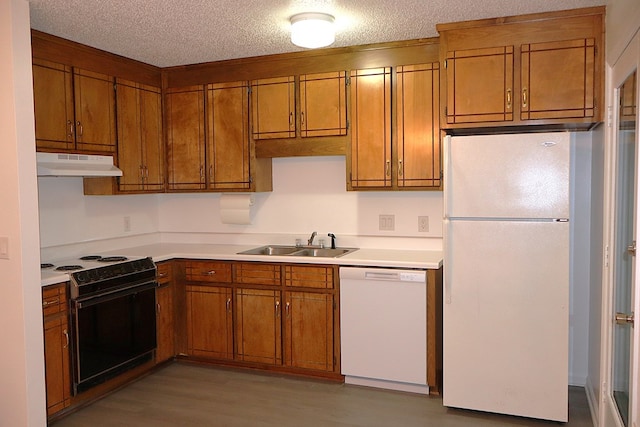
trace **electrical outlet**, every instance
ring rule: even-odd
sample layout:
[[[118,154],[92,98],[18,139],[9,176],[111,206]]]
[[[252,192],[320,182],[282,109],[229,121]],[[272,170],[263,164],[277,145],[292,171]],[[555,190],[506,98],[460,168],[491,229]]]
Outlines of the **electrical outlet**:
[[[124,232],[130,232],[131,230],[131,220],[129,216],[124,216],[123,220],[124,228]]]
[[[380,214],[382,215],[379,215],[379,230],[384,231],[394,231],[395,227],[395,215],[384,214]]]
[[[429,217],[427,216],[418,216],[418,232],[428,232],[429,230]]]

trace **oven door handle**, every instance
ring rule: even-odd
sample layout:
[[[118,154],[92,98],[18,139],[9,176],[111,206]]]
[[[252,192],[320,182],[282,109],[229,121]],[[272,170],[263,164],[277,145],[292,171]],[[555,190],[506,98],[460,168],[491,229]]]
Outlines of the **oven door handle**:
[[[149,281],[144,283],[135,285],[125,288],[121,288],[116,291],[103,295],[91,297],[84,299],[79,299],[73,300],[74,308],[80,309],[116,299],[150,289],[157,288],[159,284],[155,281]]]

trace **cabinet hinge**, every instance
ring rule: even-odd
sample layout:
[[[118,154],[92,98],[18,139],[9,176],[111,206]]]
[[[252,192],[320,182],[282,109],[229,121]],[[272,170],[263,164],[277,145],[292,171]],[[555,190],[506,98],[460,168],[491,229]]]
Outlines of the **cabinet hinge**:
[[[349,76],[350,77],[346,77],[345,81],[345,85],[348,86],[350,86],[351,82],[351,77]]]
[[[449,115],[448,114],[448,110],[446,105],[444,109],[445,110],[444,113],[445,111],[445,116]]]
[[[349,130],[350,126],[350,122],[348,119],[346,122],[346,129]]]
[[[335,367],[337,364],[337,360],[335,356],[333,356],[333,366]]]
[[[333,308],[334,310],[337,309],[337,305],[336,301],[333,301]]]
[[[250,84],[248,87],[247,85],[247,90],[248,94],[251,94],[252,92],[252,88]]]
[[[249,177],[249,182],[250,184],[253,183],[253,177],[251,174]]]

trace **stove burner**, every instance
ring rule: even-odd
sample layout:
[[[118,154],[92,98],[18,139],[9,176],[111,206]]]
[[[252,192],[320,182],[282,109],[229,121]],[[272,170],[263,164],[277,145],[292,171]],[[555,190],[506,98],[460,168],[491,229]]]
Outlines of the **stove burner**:
[[[50,263],[41,263],[41,269],[44,269],[54,267],[54,265]]]
[[[112,256],[108,257],[102,257],[98,259],[97,260],[97,261],[102,262],[118,262],[125,261],[129,258],[122,256]]]
[[[56,270],[61,271],[70,271],[79,270],[83,268],[83,266],[79,265],[62,265],[64,266],[57,267]]]
[[[80,258],[78,259],[86,261],[95,260],[99,260],[103,257],[99,255],[86,255],[88,256],[83,256]]]

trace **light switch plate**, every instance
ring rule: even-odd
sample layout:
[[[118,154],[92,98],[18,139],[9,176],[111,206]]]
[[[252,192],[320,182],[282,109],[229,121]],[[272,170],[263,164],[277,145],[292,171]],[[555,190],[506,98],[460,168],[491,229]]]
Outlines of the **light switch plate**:
[[[4,236],[3,236],[1,237],[0,238],[0,259],[9,259],[9,251],[8,244],[9,246],[8,237]]]

